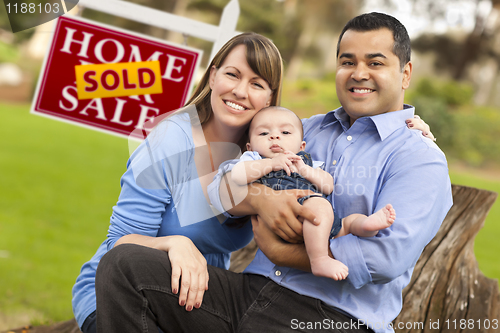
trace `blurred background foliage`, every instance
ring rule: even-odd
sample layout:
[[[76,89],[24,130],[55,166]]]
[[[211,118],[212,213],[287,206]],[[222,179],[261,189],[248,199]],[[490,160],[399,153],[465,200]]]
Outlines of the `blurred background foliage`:
[[[459,28],[449,29],[439,33],[426,32],[412,38],[414,68],[414,79],[405,101],[417,107],[417,111],[431,127],[441,147],[452,161],[458,161],[473,166],[497,165],[500,161],[497,136],[500,131],[499,114],[500,100],[500,0],[469,0],[475,9],[473,28],[468,30]],[[281,104],[293,108],[304,116],[316,113],[324,113],[335,108],[339,105],[335,95],[334,77],[336,62],[336,44],[339,32],[348,19],[363,11],[370,11],[369,5],[375,3],[382,6],[389,12],[397,7],[397,0],[239,0],[241,12],[237,27],[239,31],[254,31],[265,35],[273,40],[281,51],[285,64],[285,92]],[[10,62],[18,64],[29,77],[33,92],[41,61],[30,59],[29,53],[30,41],[34,39],[34,35],[43,33],[42,29],[32,29],[9,35],[9,22],[2,7],[0,13],[0,63]],[[138,4],[203,21],[217,25],[227,0],[133,0]],[[212,44],[205,41],[88,9],[80,9],[78,15],[97,21],[203,49],[204,53],[202,68],[206,67]],[[458,1],[407,0],[414,16],[423,15],[431,22],[447,19],[449,6]]]
[[[128,153],[126,143],[123,139],[28,114],[44,54],[39,45],[47,42],[52,27],[43,26],[12,34],[4,7],[0,4],[0,66],[13,63],[22,70],[23,80],[19,88],[6,86],[0,73],[0,137],[4,143],[0,160],[0,168],[6,176],[0,177],[0,250],[0,330],[31,322],[40,323],[71,319],[70,291],[82,264],[91,257],[105,236],[112,207],[119,193],[119,178],[123,174]],[[468,29],[459,26],[412,35],[414,72],[411,85],[406,94],[406,102],[415,106],[418,114],[430,125],[440,147],[447,154],[452,182],[500,192],[500,0],[239,0],[241,10],[237,30],[254,31],[272,39],[281,51],[285,64],[285,77],[282,104],[304,117],[327,112],[340,106],[335,91],[336,47],[339,32],[349,18],[361,13],[371,11],[375,3],[389,14],[403,2],[409,4],[412,17],[424,17],[427,23],[449,21],[449,8],[467,2],[472,13],[472,27]],[[200,70],[206,68],[212,43],[88,9],[80,8],[76,14],[89,19],[205,50]],[[227,0],[131,0],[135,3],[217,25]],[[475,251],[481,270],[489,277],[500,278],[500,267],[497,254],[500,250],[500,206],[498,202],[491,211],[484,228],[477,237]],[[6,323],[4,318],[19,318]]]

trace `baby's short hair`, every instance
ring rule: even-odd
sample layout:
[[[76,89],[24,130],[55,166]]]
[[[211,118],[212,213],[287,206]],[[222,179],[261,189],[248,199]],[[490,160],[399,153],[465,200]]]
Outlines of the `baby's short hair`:
[[[293,114],[297,119],[301,133],[301,139],[303,139],[304,135],[303,125],[301,120],[294,112],[287,108],[280,106],[268,106],[263,108],[257,113],[257,114],[268,111],[274,110],[287,111]],[[250,128],[251,124],[249,127]]]

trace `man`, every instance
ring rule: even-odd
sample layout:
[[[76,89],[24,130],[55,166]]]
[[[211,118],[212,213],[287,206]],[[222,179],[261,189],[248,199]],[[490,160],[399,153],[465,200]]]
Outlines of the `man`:
[[[393,17],[378,12],[358,16],[347,23],[339,38],[337,53],[337,95],[343,107],[324,115],[318,115],[303,121],[305,141],[313,159],[325,162],[325,169],[334,176],[335,189],[330,199],[340,217],[355,213],[370,214],[391,203],[398,215],[391,227],[380,231],[376,237],[364,238],[348,235],[330,240],[331,256],[349,266],[348,279],[338,281],[314,276],[311,272],[304,245],[299,243],[302,225],[297,216],[313,219],[312,213],[295,201],[303,192],[274,191],[263,186],[249,186],[247,196],[230,198],[225,185],[219,187],[223,206],[233,215],[259,215],[252,219],[255,238],[260,250],[242,275],[209,268],[210,281],[201,308],[188,312],[173,302],[165,312],[153,314],[168,324],[159,325],[163,330],[196,332],[205,330],[249,332],[304,331],[355,332],[392,332],[392,322],[402,308],[402,290],[409,282],[416,262],[426,244],[433,238],[452,203],[451,189],[445,156],[433,142],[406,128],[404,120],[413,117],[414,108],[403,103],[404,93],[410,83],[412,68],[410,60],[410,41],[404,26]],[[144,301],[166,306],[167,298],[157,299],[155,295],[145,295]],[[106,264],[130,256],[124,247],[121,256],[109,257]],[[107,281],[109,286],[123,278],[117,275]],[[112,274],[119,269],[111,267],[101,275]],[[233,196],[242,191],[230,185]],[[220,201],[212,203],[222,210]],[[218,194],[219,186],[212,188]],[[238,203],[234,208],[230,201]]]

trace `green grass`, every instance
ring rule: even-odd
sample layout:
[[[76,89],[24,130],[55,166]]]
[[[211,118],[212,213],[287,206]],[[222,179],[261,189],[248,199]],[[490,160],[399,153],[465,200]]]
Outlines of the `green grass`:
[[[15,62],[19,59],[20,55],[20,54],[19,50],[15,47],[4,42],[0,41],[0,63],[5,62]]]
[[[6,314],[25,313],[37,314],[32,322],[39,323],[66,320],[72,317],[71,302],[71,289],[82,264],[91,257],[106,235],[112,207],[116,202],[120,190],[119,179],[124,171],[128,153],[127,140],[30,114],[28,105],[0,104],[0,133],[3,144],[0,153],[0,186],[2,190],[0,196],[0,313]],[[480,269],[489,277],[500,279],[500,261],[497,255],[500,251],[500,202],[497,202],[489,215],[484,227],[477,236],[475,250]],[[451,172],[452,182],[500,192],[500,181],[496,182],[469,174]]]
[[[0,133],[2,144],[0,159],[0,169],[2,173],[0,179],[0,232],[0,313],[11,314],[23,312],[38,313],[40,322],[66,320],[72,317],[71,302],[71,289],[83,263],[91,257],[106,235],[112,207],[116,202],[120,190],[119,179],[125,168],[128,153],[127,140],[30,114],[28,105],[0,104]]]
[[[480,269],[485,276],[500,280],[500,259],[497,254],[500,253],[500,199],[498,198],[492,207],[485,221],[484,227],[481,229],[475,239],[474,248],[475,255]],[[484,189],[496,192],[500,194],[500,180],[496,180],[489,179],[479,176],[475,173],[469,172],[459,172],[452,169],[450,172],[451,183]]]

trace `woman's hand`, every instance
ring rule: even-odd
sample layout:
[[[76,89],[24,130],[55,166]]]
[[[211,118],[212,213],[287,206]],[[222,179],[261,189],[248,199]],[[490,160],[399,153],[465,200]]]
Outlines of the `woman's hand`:
[[[436,141],[436,139],[430,130],[430,126],[423,121],[418,115],[414,115],[414,118],[406,120],[406,125],[407,123],[408,128],[422,131],[422,135],[434,141]]]
[[[122,237],[116,242],[115,246],[126,243],[142,245],[164,251],[168,253],[172,269],[171,287],[174,294],[179,294],[179,305],[186,306],[186,311],[190,311],[194,308],[200,308],[203,299],[204,293],[208,288],[208,282],[209,278],[206,259],[189,238],[180,235],[157,237],[148,236],[137,234],[130,234]]]
[[[179,293],[179,305],[184,306],[188,312],[195,308],[199,308],[202,303],[204,293],[208,288],[209,277],[206,260],[197,248],[189,238],[182,236],[168,236],[169,238],[167,247],[168,253],[172,268],[171,288],[174,294]]]

